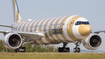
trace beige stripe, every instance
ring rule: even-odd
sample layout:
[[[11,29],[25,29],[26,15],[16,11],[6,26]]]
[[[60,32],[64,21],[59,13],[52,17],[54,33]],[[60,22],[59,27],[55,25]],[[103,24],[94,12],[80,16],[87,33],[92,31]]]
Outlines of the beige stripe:
[[[51,31],[51,28],[48,28],[52,26],[50,25],[52,21],[55,21],[53,20],[57,18],[53,18],[51,19],[50,20],[47,24],[46,31],[47,29],[46,33],[47,31],[46,35],[48,38],[49,39],[54,42],[57,43],[57,42],[52,39],[50,35],[53,33]],[[50,34],[49,33],[50,31]]]
[[[45,33],[45,39],[50,43],[54,43],[55,42],[51,41],[47,35],[47,33]],[[50,19],[44,24],[47,25],[48,23],[51,19]],[[45,31],[47,30],[45,26],[44,28],[44,32],[47,32]]]
[[[16,29],[16,27],[17,23],[14,23],[12,26],[15,31]]]
[[[61,35],[65,41],[70,42],[72,41],[68,41],[70,40],[66,38],[63,32],[63,29],[62,30],[62,34]],[[68,16],[64,18],[61,22],[61,24],[64,24],[64,23],[67,19],[68,18],[71,16]],[[63,25],[59,27],[62,28],[63,28],[63,26]]]
[[[31,33],[34,25],[34,23],[37,21],[34,21],[31,26],[30,31]]]
[[[32,27],[32,25],[34,22],[33,20],[29,25],[28,31],[30,32]]]
[[[76,16],[74,17],[68,22],[67,27],[68,28],[67,32],[70,38],[74,40],[75,41],[80,40],[78,39],[74,36],[72,28],[73,28],[73,25],[78,18],[80,18],[80,16]]]
[[[27,26],[26,29],[27,32],[28,30],[29,27],[30,29],[29,24],[33,22],[31,21],[30,21]]]
[[[44,19],[41,23],[39,29],[40,32],[41,30],[41,29],[43,25],[43,24],[46,19]]]
[[[55,34],[52,34],[52,29],[51,29],[53,22],[58,18],[54,18],[56,19],[52,19],[54,20],[50,23],[49,28],[49,34],[52,39],[57,42],[59,43],[61,42],[59,42],[55,39],[53,35]]]
[[[41,22],[40,26],[41,25],[39,28],[40,32],[41,31],[42,25],[46,19],[45,19]],[[39,39],[39,42],[43,44],[47,44],[41,39]]]
[[[39,39],[39,42],[42,44],[47,44],[41,39],[43,38]]]
[[[25,23],[23,26],[22,31],[25,31],[25,26],[28,22],[29,21],[23,23]]]
[[[13,22],[12,27],[15,27],[16,23],[14,23]]]
[[[17,20],[16,20],[18,23],[19,16],[18,9],[17,11]]]
[[[18,20],[17,21],[23,22],[20,16],[20,13],[18,13]]]
[[[22,18],[21,21],[22,22],[23,22]]]
[[[20,31],[21,27],[23,23],[24,22],[20,23],[18,30],[19,31]]]
[[[21,27],[20,31],[23,31],[21,30],[25,27],[23,27],[26,22],[22,22],[24,23],[21,25]]]
[[[62,42],[64,41],[60,39],[58,35],[59,34],[54,34],[58,39],[58,40]],[[59,24],[57,23],[64,17],[62,17],[58,19],[55,24]],[[58,26],[54,26],[54,29],[58,28],[56,27]]]
[[[45,26],[41,27],[41,33],[42,31],[45,35],[44,28],[46,26],[45,23],[50,19],[46,19],[43,23],[43,25]],[[46,39],[46,37],[44,37],[40,39],[41,44],[43,42],[44,42],[46,42],[42,44],[46,44],[49,43]],[[42,41],[42,42],[41,42],[41,41]]]
[[[37,22],[34,28],[34,33],[37,29],[38,24],[41,20]]]
[[[20,23],[19,22],[16,26],[16,30],[18,31],[18,27]]]

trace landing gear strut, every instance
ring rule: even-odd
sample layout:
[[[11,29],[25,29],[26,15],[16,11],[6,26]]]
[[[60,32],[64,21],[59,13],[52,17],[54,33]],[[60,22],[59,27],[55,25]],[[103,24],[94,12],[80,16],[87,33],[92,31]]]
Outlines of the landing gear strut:
[[[79,47],[81,43],[82,42],[77,42],[75,43],[76,47],[73,49],[74,53],[79,53],[80,52],[80,48]]]
[[[67,46],[67,43],[63,43],[63,47],[59,47],[58,50],[58,52],[70,52],[70,48],[65,46]]]
[[[15,53],[20,52],[26,52],[26,48],[21,46],[13,51],[17,52]],[[24,39],[22,43],[23,44],[25,42],[27,42],[27,39]]]
[[[26,52],[26,48],[25,47],[21,47],[17,49],[15,49],[16,54],[18,52]]]

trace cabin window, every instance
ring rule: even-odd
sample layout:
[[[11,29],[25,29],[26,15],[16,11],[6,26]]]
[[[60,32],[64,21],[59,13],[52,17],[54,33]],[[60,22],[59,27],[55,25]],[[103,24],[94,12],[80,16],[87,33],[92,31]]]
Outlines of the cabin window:
[[[78,21],[74,24],[76,25],[80,25],[83,24],[88,25],[89,24],[88,20],[87,22],[83,21]]]

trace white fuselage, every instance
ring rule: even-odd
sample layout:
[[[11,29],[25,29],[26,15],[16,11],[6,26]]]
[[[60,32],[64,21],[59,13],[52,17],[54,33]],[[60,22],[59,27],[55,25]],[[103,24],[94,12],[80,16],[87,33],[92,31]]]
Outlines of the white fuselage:
[[[89,24],[84,24],[76,25],[75,23],[79,21],[86,22],[87,22],[89,21],[84,18],[79,16],[74,15],[72,16],[59,17],[46,19],[31,21],[21,22],[17,22],[12,25],[13,26],[13,30],[16,31],[32,32],[40,32],[46,35],[44,36],[46,37],[44,37],[40,39],[35,40],[34,38],[36,37],[33,37],[34,42],[37,44],[55,44],[63,42],[65,43],[77,41],[81,41],[87,38],[91,32],[91,29]],[[30,39],[29,37],[28,39]],[[82,31],[84,32],[81,32]]]

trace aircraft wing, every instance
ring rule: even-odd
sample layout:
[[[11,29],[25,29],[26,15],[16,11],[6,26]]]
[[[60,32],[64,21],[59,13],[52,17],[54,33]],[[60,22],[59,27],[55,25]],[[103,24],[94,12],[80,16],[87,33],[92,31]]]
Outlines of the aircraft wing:
[[[0,33],[8,33],[12,31],[0,30]]]
[[[5,27],[14,28],[12,26],[2,25],[0,25],[1,27]]]
[[[44,34],[40,32],[28,32],[18,31],[14,31],[15,34],[16,33],[20,34],[20,35],[25,37],[29,39],[35,39],[33,40],[39,39],[45,36],[44,35]],[[0,30],[0,33],[6,34],[9,33],[13,33],[12,31]],[[0,25],[1,27],[5,27],[14,28],[12,26],[2,25]]]
[[[4,30],[0,30],[0,34],[1,33],[5,34],[10,32],[12,31]],[[14,28],[12,26],[4,25],[0,25],[2,27]]]
[[[100,30],[98,31],[94,31],[91,33],[97,33],[98,34],[102,32],[104,32],[105,34],[105,30]]]
[[[16,33],[21,34],[19,35],[23,36],[29,39],[36,40],[41,38],[44,37],[44,34],[40,32],[22,32],[20,31]]]
[[[9,33],[16,33],[21,34],[19,35],[26,37],[24,38],[36,40],[41,38],[44,37],[44,34],[40,32],[24,32],[20,31],[12,32],[12,31],[0,30],[0,33],[6,34]]]

